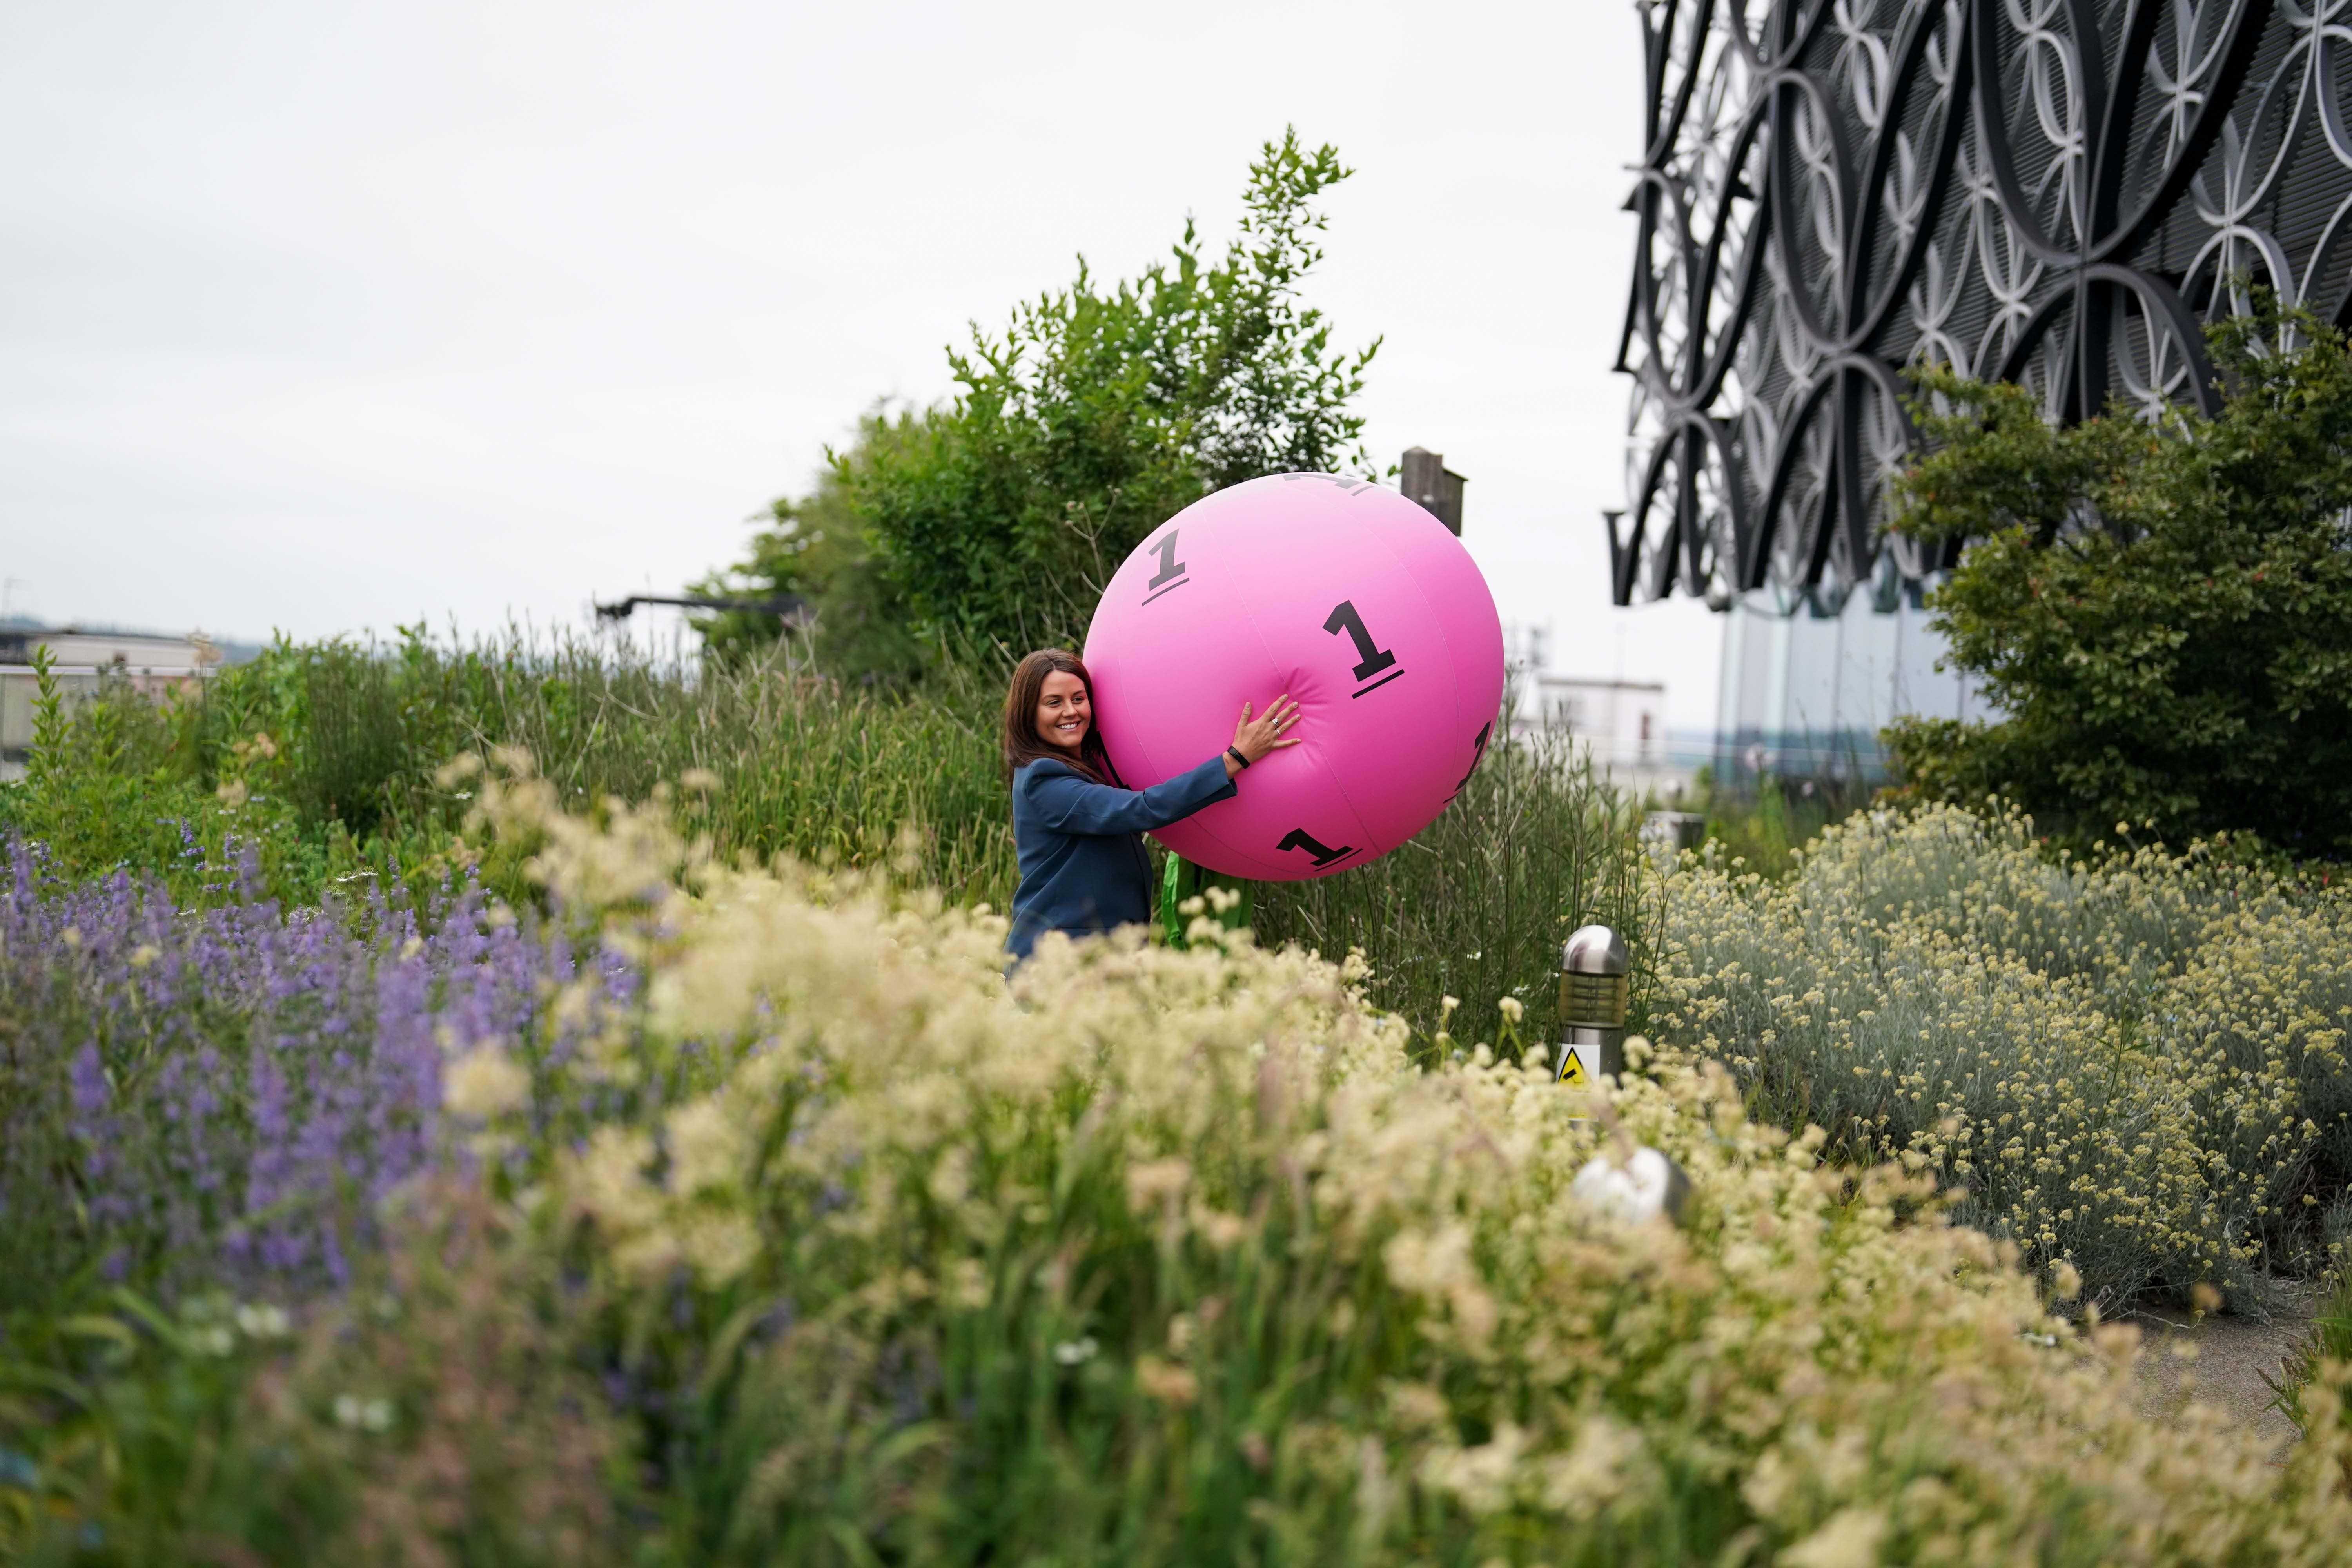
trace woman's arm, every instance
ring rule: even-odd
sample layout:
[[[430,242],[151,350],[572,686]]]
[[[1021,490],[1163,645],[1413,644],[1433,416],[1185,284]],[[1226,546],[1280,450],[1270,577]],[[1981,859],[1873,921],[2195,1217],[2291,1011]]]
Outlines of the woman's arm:
[[[1034,763],[1024,770],[1022,786],[1043,826],[1057,832],[1084,835],[1107,835],[1155,830],[1237,793],[1221,755],[1150,788],[1134,791],[1092,783],[1066,769]]]
[[[1274,701],[1262,717],[1252,719],[1253,706],[1245,701],[1232,746],[1217,757],[1158,785],[1139,792],[1094,784],[1064,768],[1044,769],[1033,764],[1024,772],[1022,785],[1043,825],[1056,832],[1098,835],[1149,831],[1166,826],[1237,793],[1234,781],[1241,771],[1271,752],[1300,743],[1284,733],[1299,721],[1299,705],[1286,694]]]

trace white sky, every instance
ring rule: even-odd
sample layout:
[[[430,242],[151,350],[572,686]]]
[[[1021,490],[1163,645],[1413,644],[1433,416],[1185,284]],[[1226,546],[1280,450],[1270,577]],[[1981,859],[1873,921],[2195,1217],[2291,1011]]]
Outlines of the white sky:
[[[1666,680],[1673,725],[1712,724],[1717,622],[1691,601],[1622,612],[1608,607],[1600,509],[1619,504],[1624,381],[1609,372],[1626,294],[1632,222],[1621,210],[1641,125],[1638,26],[1625,0],[1538,5],[698,4],[10,0],[0,15],[0,564],[9,609],[53,618],[303,637],[425,619],[469,630],[585,621],[591,595],[672,589],[740,553],[753,509],[806,486],[826,444],[878,396],[929,401],[949,390],[944,349],[1023,297],[1066,283],[1082,251],[1104,277],[1128,276],[1164,251],[1190,211],[1222,246],[1252,154],[1286,124],[1338,146],[1358,174],[1329,199],[1328,262],[1309,290],[1349,345],[1384,333],[1364,406],[1381,460],[1422,443],[1469,477],[1466,537],[1508,622],[1549,623],[1557,670]]]

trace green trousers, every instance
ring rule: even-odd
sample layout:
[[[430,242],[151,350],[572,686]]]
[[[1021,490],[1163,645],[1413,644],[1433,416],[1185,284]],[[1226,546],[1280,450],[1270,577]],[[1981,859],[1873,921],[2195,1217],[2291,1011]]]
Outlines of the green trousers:
[[[1185,932],[1193,917],[1180,912],[1179,906],[1194,897],[1204,897],[1211,888],[1223,888],[1238,895],[1238,900],[1221,912],[1211,907],[1203,912],[1229,931],[1251,924],[1254,882],[1208,869],[1172,853],[1166,856],[1158,906],[1158,921],[1168,944],[1181,949],[1187,945]]]

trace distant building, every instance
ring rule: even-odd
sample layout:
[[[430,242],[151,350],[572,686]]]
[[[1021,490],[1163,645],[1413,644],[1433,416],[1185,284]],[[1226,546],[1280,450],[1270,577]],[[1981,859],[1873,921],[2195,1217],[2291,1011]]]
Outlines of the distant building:
[[[1885,595],[1815,593],[1790,611],[1759,602],[1769,593],[1741,596],[1725,614],[1714,765],[1716,781],[1734,788],[1749,788],[1764,777],[1868,784],[1884,777],[1886,766],[1878,732],[1900,716],[1981,721],[2000,715],[1969,677],[1939,667],[1948,650],[1913,584]]]
[[[1691,785],[1697,767],[1710,759],[1705,742],[1694,745],[1687,737],[1670,737],[1665,727],[1666,687],[1661,682],[1557,676],[1532,671],[1526,674],[1516,727],[1521,733],[1536,728],[1566,729],[1591,752],[1594,763],[1621,786],[1638,795],[1669,801],[1679,799]]]
[[[1540,674],[1531,680],[1532,717],[1538,725],[1567,727],[1591,743],[1597,758],[1647,767],[1657,762],[1663,748],[1665,686],[1658,682],[1571,678]]]
[[[26,752],[33,736],[37,683],[32,664],[36,651],[46,647],[52,662],[52,673],[62,691],[75,697],[96,691],[107,678],[122,679],[136,689],[159,692],[207,678],[224,663],[223,649],[199,631],[182,636],[71,627],[48,628],[20,622],[0,623],[0,781],[22,776]]]
[[[1957,542],[1918,541],[1891,531],[1891,483],[1924,447],[1906,374],[1920,363],[2024,388],[2053,423],[2073,423],[2120,405],[2160,424],[2184,405],[2217,414],[2222,395],[2204,332],[2273,297],[2352,328],[2352,151],[2342,132],[2347,86],[2341,5],[2137,5],[1879,0],[1872,5],[1680,5],[1644,0],[1643,153],[1628,196],[1639,229],[1617,367],[1630,377],[1623,506],[1604,514],[1617,604],[1690,595],[1727,615],[1717,781],[1869,779],[1884,771],[1877,731],[1898,716],[1988,717],[1984,694],[1936,665],[1948,651],[1919,598],[1957,561]]]
[[[1549,627],[1537,625],[1507,626],[1505,634],[1512,691],[1511,731],[1523,737],[1543,730],[1567,731],[1619,787],[1668,803],[1681,797],[1690,786],[1698,767],[1711,759],[1712,737],[1707,735],[1670,735],[1665,727],[1666,687],[1659,681],[1564,676],[1548,669]]]

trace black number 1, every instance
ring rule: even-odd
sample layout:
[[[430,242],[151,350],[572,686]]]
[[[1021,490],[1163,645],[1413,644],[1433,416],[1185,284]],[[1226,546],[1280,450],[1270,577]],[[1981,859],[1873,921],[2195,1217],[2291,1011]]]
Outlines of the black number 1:
[[[1448,797],[1449,801],[1465,787],[1469,778],[1474,775],[1490,740],[1495,722],[1491,721],[1482,728],[1474,742],[1474,755],[1470,766]]]
[[[1360,661],[1354,666],[1353,674],[1358,680],[1365,680],[1397,663],[1394,652],[1379,647],[1350,601],[1343,601],[1336,606],[1323,626],[1327,633],[1336,635],[1343,630],[1350,637]]]
[[[1160,559],[1159,570],[1147,585],[1149,589],[1157,589],[1184,574],[1187,569],[1184,563],[1176,559],[1176,550],[1180,531],[1172,530],[1153,547]]]
[[[1356,847],[1343,846],[1334,848],[1325,846],[1302,828],[1291,830],[1278,844],[1277,853],[1299,848],[1308,853],[1313,864],[1318,868],[1332,864],[1357,852]]]

